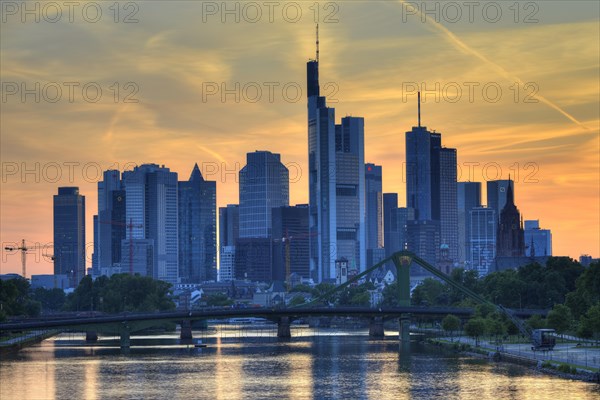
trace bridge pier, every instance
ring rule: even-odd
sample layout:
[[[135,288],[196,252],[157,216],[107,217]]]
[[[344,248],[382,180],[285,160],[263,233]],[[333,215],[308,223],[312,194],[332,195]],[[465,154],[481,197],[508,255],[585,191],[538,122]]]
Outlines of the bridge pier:
[[[383,317],[373,317],[370,319],[369,330],[369,335],[370,337],[379,338],[383,338],[385,335],[384,328],[384,324]]]
[[[291,322],[289,317],[280,317],[277,323],[278,324],[277,337],[280,338],[291,338],[290,324]]]
[[[181,328],[180,335],[180,339],[185,340],[189,340],[193,339],[192,330],[192,325],[190,320],[182,320],[180,324]]]
[[[130,346],[130,327],[125,323],[124,323],[121,328],[120,335],[120,345],[121,349],[128,349]]]
[[[408,314],[402,314],[399,320],[399,337],[400,341],[408,343],[410,342],[410,315]]]
[[[98,340],[98,335],[96,331],[86,331],[86,342],[97,342]]]

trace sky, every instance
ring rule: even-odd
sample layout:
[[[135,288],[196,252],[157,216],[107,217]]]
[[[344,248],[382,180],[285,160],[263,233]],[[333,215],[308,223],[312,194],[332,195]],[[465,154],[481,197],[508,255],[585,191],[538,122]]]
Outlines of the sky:
[[[538,219],[542,228],[552,229],[554,254],[578,258],[582,253],[600,257],[600,3],[593,1],[551,1],[431,2],[379,1],[265,2],[157,1],[21,2],[0,2],[0,162],[2,170],[0,196],[0,241],[4,249],[25,239],[28,245],[53,242],[52,202],[59,186],[78,186],[86,199],[86,239],[89,266],[93,239],[92,218],[97,210],[97,184],[104,169],[128,170],[141,163],[164,164],[186,181],[197,162],[206,180],[217,180],[217,206],[238,202],[238,172],[245,164],[245,153],[263,149],[278,153],[290,170],[290,204],[308,202],[307,155],[306,61],[315,57],[315,24],[319,23],[321,88],[339,119],[347,115],[365,117],[365,161],[383,165],[383,192],[398,192],[401,205],[405,205],[404,133],[417,123],[417,89],[422,91],[422,125],[441,133],[443,146],[457,148],[459,181],[483,181],[483,200],[486,204],[485,180],[514,178],[515,200],[525,220]],[[27,275],[52,272],[52,263],[41,254],[52,254],[52,249],[32,251],[27,260]],[[20,255],[3,250],[0,273],[21,272]]]

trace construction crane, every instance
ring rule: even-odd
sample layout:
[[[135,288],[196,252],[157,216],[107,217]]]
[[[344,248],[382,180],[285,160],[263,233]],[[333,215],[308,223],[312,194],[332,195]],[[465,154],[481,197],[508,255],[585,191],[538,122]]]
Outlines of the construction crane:
[[[99,223],[121,226],[128,228],[129,232],[129,274],[133,276],[133,228],[143,228],[143,224],[134,224],[131,218],[129,223],[118,221],[99,221]]]
[[[22,274],[23,278],[26,278],[26,256],[28,253],[28,251],[35,250],[45,249],[52,246],[50,245],[40,245],[36,244],[30,246],[26,245],[25,239],[22,239],[20,246],[16,247],[10,246],[6,246],[3,250],[10,251],[21,251]],[[43,255],[49,257],[54,261],[54,255]]]
[[[283,238],[274,239],[275,242],[280,242],[284,243],[285,249],[285,260],[286,276],[287,290],[289,291],[291,288],[291,283],[290,279],[291,273],[291,265],[290,248],[292,239],[301,239],[313,237],[319,235],[316,232],[308,234],[303,234],[289,235],[288,231],[286,228],[285,235]]]

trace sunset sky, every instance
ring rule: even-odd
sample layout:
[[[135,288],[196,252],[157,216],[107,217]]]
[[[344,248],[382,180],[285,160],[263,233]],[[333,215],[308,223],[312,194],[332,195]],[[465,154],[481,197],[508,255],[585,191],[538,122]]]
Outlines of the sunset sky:
[[[86,241],[90,243],[87,265],[91,265],[92,217],[97,211],[96,185],[102,170],[144,163],[164,164],[186,181],[197,161],[206,179],[217,180],[217,206],[238,202],[237,172],[245,163],[245,153],[257,150],[277,152],[290,169],[290,203],[308,203],[307,154],[306,61],[315,57],[315,21],[320,23],[320,76],[322,91],[335,101],[336,119],[348,115],[365,117],[365,161],[383,165],[383,192],[397,192],[405,205],[404,160],[404,133],[417,123],[415,87],[423,85],[422,124],[441,133],[444,146],[458,148],[459,180],[515,179],[515,201],[525,219],[539,219],[541,227],[552,230],[554,255],[600,257],[600,52],[599,1],[478,2],[472,11],[461,2],[427,2],[429,12],[425,17],[422,2],[382,1],[298,2],[274,2],[271,9],[263,2],[227,2],[237,15],[224,13],[222,2],[158,1],[116,2],[110,1],[84,2],[70,14],[66,2],[55,2],[60,9],[39,5],[39,22],[24,12],[24,2],[2,2],[0,29],[0,76],[2,83],[0,119],[2,176],[0,195],[0,239],[3,248],[26,238],[28,244],[53,242],[52,197],[60,186],[79,186],[86,199]],[[28,260],[28,274],[52,273],[52,263],[33,255]],[[20,272],[20,256],[3,251],[0,273]],[[33,94],[23,95],[22,88],[34,90],[39,83],[39,102]],[[221,99],[222,84],[232,92]],[[93,102],[98,87],[103,91],[97,102]],[[269,85],[275,89],[269,99]]]

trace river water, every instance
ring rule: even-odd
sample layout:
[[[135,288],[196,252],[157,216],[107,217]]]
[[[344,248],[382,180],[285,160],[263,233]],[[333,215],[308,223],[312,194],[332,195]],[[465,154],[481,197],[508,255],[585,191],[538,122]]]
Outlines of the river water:
[[[600,385],[562,379],[541,374],[525,367],[470,358],[415,343],[402,348],[396,338],[389,336],[384,340],[371,340],[364,330],[312,330],[308,328],[292,328],[292,340],[277,340],[274,327],[243,329],[219,326],[202,332],[194,332],[208,347],[202,348],[180,344],[176,334],[131,339],[133,346],[126,354],[118,348],[118,340],[103,338],[93,347],[84,344],[81,335],[63,334],[9,355],[2,356],[0,367],[0,396],[1,400],[20,399],[314,399],[478,399],[600,399]]]

